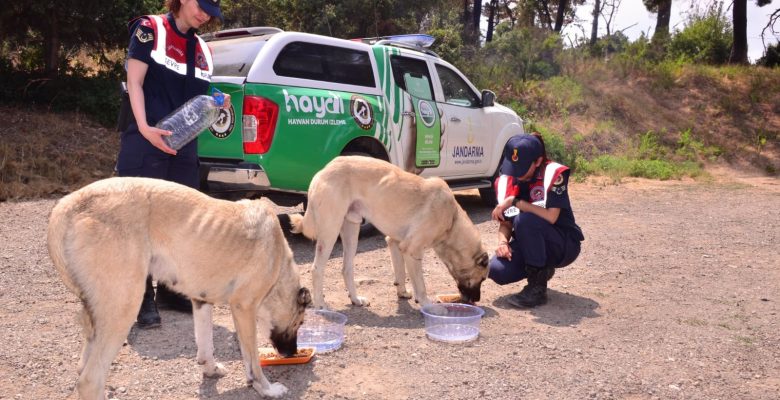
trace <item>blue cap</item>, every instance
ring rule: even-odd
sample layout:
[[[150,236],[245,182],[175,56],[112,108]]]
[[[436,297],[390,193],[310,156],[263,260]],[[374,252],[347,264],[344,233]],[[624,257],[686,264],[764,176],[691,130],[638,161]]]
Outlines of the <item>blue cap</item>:
[[[503,158],[500,169],[500,173],[504,175],[508,175],[516,177],[520,177],[526,174],[530,168],[533,162],[543,155],[543,150],[541,142],[538,138],[532,135],[523,134],[514,136],[509,139],[504,147]]]
[[[212,87],[212,96],[214,99],[216,105],[220,107],[224,106],[224,93],[218,89],[214,87]]]
[[[220,8],[220,0],[197,0],[200,7],[204,12],[212,17],[220,18],[220,21],[224,21]]]

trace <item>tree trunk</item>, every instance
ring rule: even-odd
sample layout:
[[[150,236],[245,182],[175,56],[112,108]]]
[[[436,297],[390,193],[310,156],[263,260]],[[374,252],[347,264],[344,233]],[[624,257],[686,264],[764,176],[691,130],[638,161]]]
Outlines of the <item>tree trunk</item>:
[[[539,11],[540,19],[543,19],[542,24],[546,24],[548,29],[551,30],[553,29],[553,25],[548,3],[543,1],[536,2]]]
[[[486,35],[486,42],[490,42],[492,41],[494,26],[495,22],[494,21],[498,5],[498,0],[491,0],[489,5],[490,9],[489,10],[488,25]]]
[[[596,42],[598,38],[598,22],[600,14],[600,0],[595,0],[594,8],[592,14],[593,18],[591,35],[590,42],[591,47],[595,46]]]
[[[555,24],[554,28],[554,32],[561,32],[562,27],[565,13],[567,4],[567,0],[558,0],[558,6]]]
[[[746,6],[747,0],[735,0],[733,6],[733,42],[729,62],[733,64],[748,64],[748,48],[746,32],[747,26],[747,17]]]
[[[671,10],[672,0],[659,0],[658,5],[657,23],[652,41],[656,45],[661,44],[667,40],[669,36],[669,27]]]
[[[535,1],[520,1],[516,7],[518,11],[517,15],[518,25],[524,28],[534,26],[536,15]],[[509,3],[508,1],[504,3],[506,11],[510,16],[513,9],[509,7]]]
[[[469,11],[469,0],[463,0],[463,14],[462,19],[463,27],[462,35],[464,42],[467,42],[467,38],[470,38],[471,29],[470,25],[472,20],[471,15]]]
[[[482,13],[482,0],[474,0],[473,7],[473,34],[478,44],[480,36],[480,25]]]
[[[43,55],[44,59],[44,72],[47,77],[54,78],[58,75],[59,59],[60,44],[59,29],[59,25],[56,13],[54,9],[50,9],[47,13],[48,15],[47,28],[44,32],[44,51]]]

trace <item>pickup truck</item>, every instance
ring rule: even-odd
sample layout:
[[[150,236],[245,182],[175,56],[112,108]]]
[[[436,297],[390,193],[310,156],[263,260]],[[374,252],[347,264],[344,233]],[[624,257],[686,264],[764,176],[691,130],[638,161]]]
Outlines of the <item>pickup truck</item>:
[[[433,38],[426,35],[406,35],[350,40],[297,32],[285,32],[270,26],[224,30],[202,36],[213,52],[214,70],[211,85],[232,96],[232,106],[221,113],[219,120],[200,136],[198,149],[201,165],[202,190],[214,194],[231,194],[245,197],[261,194],[282,205],[294,205],[303,202],[312,176],[336,156],[348,154],[360,154],[382,159],[422,176],[439,176],[454,190],[477,188],[486,204],[496,204],[492,182],[497,173],[504,145],[510,136],[523,133],[523,122],[514,111],[495,102],[495,94],[488,90],[478,91],[460,71],[428,49]]]

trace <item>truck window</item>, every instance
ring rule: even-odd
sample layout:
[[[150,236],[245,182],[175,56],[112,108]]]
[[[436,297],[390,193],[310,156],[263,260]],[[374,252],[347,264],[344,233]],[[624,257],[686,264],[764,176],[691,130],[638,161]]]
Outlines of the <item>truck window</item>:
[[[408,75],[414,78],[426,78],[429,87],[427,93],[433,93],[433,89],[431,85],[431,80],[429,71],[425,61],[413,58],[398,56],[391,56],[391,64],[394,80],[397,86],[408,92],[411,92],[406,86],[405,76]],[[418,96],[425,91],[419,90],[414,90],[414,95]],[[434,100],[431,98],[427,98],[419,97],[425,100]]]
[[[281,76],[314,80],[369,87],[375,87],[374,76],[368,52],[319,44],[302,42],[292,42],[285,46],[280,53],[273,65],[273,69],[277,75]]]
[[[480,104],[480,98],[476,95],[468,84],[456,73],[450,69],[442,65],[437,64],[436,68],[441,84],[445,103],[459,106],[470,107],[478,107]]]
[[[267,37],[246,37],[233,39],[213,41],[208,44],[212,51],[214,63],[214,76],[229,76],[246,77],[251,66],[260,50],[267,41]]]

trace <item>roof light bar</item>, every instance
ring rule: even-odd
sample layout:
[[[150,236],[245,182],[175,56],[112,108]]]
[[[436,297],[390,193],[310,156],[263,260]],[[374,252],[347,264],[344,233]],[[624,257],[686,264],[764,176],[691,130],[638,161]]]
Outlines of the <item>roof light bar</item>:
[[[405,34],[403,35],[396,35],[366,38],[351,39],[355,41],[360,41],[369,44],[375,44],[380,41],[387,41],[399,43],[425,48],[429,48],[434,43],[435,39],[433,36],[425,34]]]

